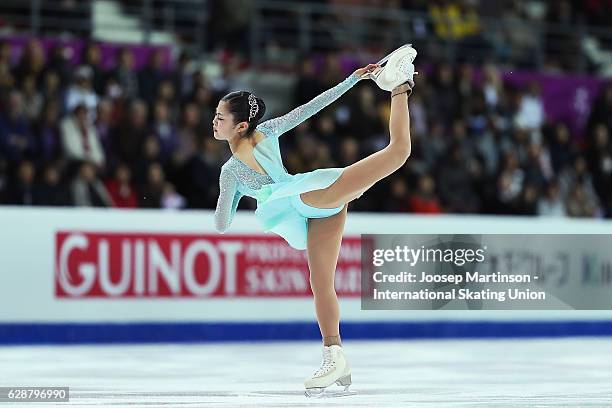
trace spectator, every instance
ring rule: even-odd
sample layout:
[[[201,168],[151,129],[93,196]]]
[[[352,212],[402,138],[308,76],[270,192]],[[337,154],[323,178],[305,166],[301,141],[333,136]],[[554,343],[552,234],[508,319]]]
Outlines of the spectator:
[[[216,206],[216,202],[218,195],[218,181],[221,163],[220,152],[223,147],[212,138],[205,138],[200,145],[198,152],[187,165],[183,173],[176,182],[176,187],[186,198],[188,208],[212,208]]]
[[[45,103],[47,104],[52,103],[62,104],[61,108],[63,113],[64,102],[65,100],[59,77],[55,71],[47,70],[44,75],[42,91],[41,93]]]
[[[519,167],[519,163],[516,154],[509,150],[505,155],[505,163],[497,181],[498,188],[497,199],[500,206],[500,213],[505,214],[511,214],[518,204],[519,203],[520,195],[523,189],[525,174],[523,170]]]
[[[552,167],[550,161],[550,156],[544,148],[539,143],[531,143],[528,148],[527,153],[527,157],[524,166],[526,182],[535,186],[538,190],[542,189],[547,181],[553,176]]]
[[[10,73],[13,67],[12,60],[11,61],[12,55],[12,47],[9,41],[1,40],[0,43],[0,72]]]
[[[489,109],[494,109],[497,107],[500,95],[503,91],[502,86],[500,75],[496,67],[489,63],[484,66],[484,84],[483,88],[486,104]]]
[[[110,163],[114,163],[115,159],[115,153],[112,139],[114,107],[111,100],[105,98],[100,100],[97,111],[95,125],[94,125],[107,162]]]
[[[192,59],[186,51],[183,51],[178,58],[177,65],[171,76],[172,80],[169,83],[174,91],[182,98],[187,96],[193,88],[193,76],[194,68]]]
[[[186,204],[185,198],[176,192],[175,187],[170,183],[165,183],[162,194],[160,202],[161,202],[161,208],[173,210],[176,210],[184,208]]]
[[[383,132],[383,124],[381,123],[373,88],[370,86],[360,86],[358,90],[357,100],[355,106],[351,109],[352,113],[348,119],[350,124],[349,130],[351,134],[355,136],[360,140],[365,140],[373,135],[377,135]]]
[[[148,170],[151,164],[158,163],[163,167],[163,163],[161,161],[161,150],[159,140],[153,135],[147,136],[143,145],[143,149],[138,160],[132,165],[135,169],[135,178],[138,183],[142,185],[146,181]]]
[[[428,174],[425,174],[418,178],[418,189],[410,198],[410,211],[414,213],[429,214],[438,214],[443,212],[435,193],[435,182],[432,176]]]
[[[570,138],[571,136],[568,127],[562,123],[558,123],[554,128],[550,144],[551,163],[555,174],[557,174],[570,164],[573,152]]]
[[[446,126],[450,125],[454,115],[459,109],[459,95],[455,83],[455,79],[453,71],[450,65],[446,64],[443,64],[438,67],[437,72],[436,79],[433,86],[435,97],[435,105],[430,105],[429,107],[433,114],[437,119],[442,121],[442,124]]]
[[[136,192],[131,180],[131,169],[126,165],[120,162],[115,169],[114,178],[106,181],[106,188],[112,201],[114,207],[121,208],[136,208],[138,205],[138,201]]]
[[[190,101],[196,105],[200,111],[201,118],[200,122],[204,124],[212,123],[214,116],[214,110],[213,99],[212,91],[208,86],[200,84],[195,88],[193,93],[190,99]]]
[[[122,119],[118,128],[114,130],[112,143],[120,160],[128,164],[134,164],[140,156],[144,142],[149,133],[147,123],[148,111],[147,104],[140,100],[136,100],[131,103],[128,113]]]
[[[35,140],[30,131],[29,126],[25,112],[23,97],[21,93],[17,91],[11,91],[8,98],[6,111],[0,112],[0,154],[8,158],[10,162],[16,163],[20,161],[27,155],[31,155],[36,150]]]
[[[419,93],[414,93],[416,94],[411,95],[410,110],[411,128],[411,133],[415,134],[419,137],[426,137],[428,132],[427,125],[428,121],[428,117],[424,102]],[[377,129],[378,133],[382,133],[382,125]],[[377,120],[380,125],[380,115]]]
[[[193,157],[197,149],[199,136],[198,135],[202,133],[202,126],[200,112],[196,105],[192,103],[187,103],[184,108],[183,115],[183,120],[178,132],[178,145],[174,153],[174,162],[176,167],[180,167]]]
[[[563,217],[567,214],[564,201],[563,201],[558,184],[556,180],[552,180],[547,186],[545,195],[538,202],[537,214],[541,216],[546,216]]]
[[[26,117],[29,122],[33,122],[37,120],[42,110],[44,100],[36,85],[36,79],[31,74],[23,79],[21,90],[24,102],[24,109]]]
[[[168,79],[161,82],[158,88],[157,102],[164,102],[169,110],[171,120],[174,122],[181,117],[181,111],[185,107],[180,106],[178,97],[177,99],[175,84]]]
[[[82,55],[82,64],[88,68],[92,74],[91,81],[93,88],[96,94],[101,95],[104,93],[105,72],[102,66],[102,53],[99,45],[95,43],[89,43],[84,49]]]
[[[174,153],[178,146],[179,138],[177,130],[171,120],[170,113],[168,106],[163,100],[160,100],[154,104],[154,114],[152,130],[160,144],[161,150],[161,159],[163,163],[167,163]]]
[[[466,213],[475,213],[479,211],[480,207],[480,201],[474,187],[473,182],[468,165],[464,156],[462,150],[459,146],[455,145],[450,148],[446,157],[439,168],[436,178],[436,183],[439,187],[441,204],[451,212]]]
[[[539,196],[539,191],[538,186],[527,182],[524,186],[517,204],[517,209],[516,207],[515,213],[521,215],[527,215],[531,216],[536,215],[537,211]]]
[[[590,115],[589,121],[591,130],[596,124],[603,124],[610,130],[612,130],[612,84],[607,84],[593,103],[593,108]]]
[[[569,216],[574,217],[596,217],[598,214],[598,207],[597,205],[588,194],[586,189],[583,183],[577,181],[570,187],[569,196],[567,202],[567,211]]]
[[[57,73],[59,78],[61,87],[64,88],[71,82],[73,73],[73,65],[69,59],[72,50],[63,44],[58,44],[53,48],[49,62],[46,67],[46,69]]]
[[[588,159],[590,166],[590,170],[593,177],[593,185],[599,197],[601,198],[607,217],[612,217],[612,145],[609,134],[608,128],[604,124],[599,124],[594,127],[593,133],[592,142],[588,150]]]
[[[38,193],[35,198],[35,204],[46,206],[67,206],[71,204],[71,200],[69,192],[62,182],[59,168],[56,164],[50,163],[43,168],[43,172],[42,179],[38,186]]]
[[[96,173],[96,167],[93,163],[85,161],[81,163],[77,174],[72,183],[72,196],[74,205],[78,206],[93,207],[112,207],[113,203],[103,183],[98,177]]]
[[[293,101],[295,106],[299,106],[311,100],[323,91],[321,82],[319,81],[318,77],[315,73],[315,69],[314,64],[311,58],[302,58],[300,66],[300,71],[294,90]]]
[[[573,195],[574,202],[582,200],[581,196],[586,195],[585,202],[592,203],[593,207],[599,209],[599,199],[597,195],[591,175],[588,170],[587,162],[584,156],[578,155],[574,160],[573,166],[565,168],[559,175],[559,183],[562,194],[566,197],[569,197]]]
[[[147,65],[144,69],[142,69],[138,75],[138,81],[139,97],[146,101],[153,101],[157,95],[158,87],[161,82],[166,76],[163,69],[164,61],[164,55],[162,49],[157,49],[152,52]]]
[[[405,180],[401,177],[394,177],[391,182],[389,188],[389,193],[388,200],[384,203],[384,207],[386,211],[397,212],[406,212],[410,211],[410,201],[409,197],[408,188]]]
[[[131,50],[126,47],[119,50],[118,63],[113,75],[117,80],[126,98],[130,99],[138,97],[139,93],[139,88],[138,77],[135,71],[134,61],[134,57]]]
[[[35,182],[35,168],[32,162],[25,160],[19,163],[17,173],[17,178],[9,185],[7,195],[7,204],[18,205],[32,205],[35,203],[37,192]]]
[[[539,86],[535,82],[529,83],[529,85],[527,90],[520,95],[519,109],[515,117],[515,123],[519,129],[524,129],[531,132],[540,128],[544,121],[544,113],[543,104],[541,99]]]
[[[41,119],[40,120],[37,125],[36,132],[38,139],[38,157],[42,159],[45,162],[50,162],[59,159],[61,155],[62,149],[59,126],[58,127],[60,110],[57,102],[52,101],[44,107]]]
[[[62,120],[60,127],[61,129],[62,142],[64,153],[67,159],[75,161],[87,161],[97,166],[98,169],[102,169],[105,163],[105,156],[96,129],[90,121],[86,106],[82,104],[75,107],[71,115]]]
[[[162,167],[159,163],[152,163],[147,170],[147,177],[139,198],[140,198],[139,206],[145,208],[161,208],[162,198],[166,184],[165,174]]]
[[[17,86],[21,86],[25,78],[29,76],[33,76],[37,89],[41,82],[45,66],[45,55],[40,41],[33,39],[27,43],[18,65],[14,69],[14,75]]]
[[[68,112],[72,112],[78,105],[84,105],[91,120],[95,120],[98,98],[93,89],[91,81],[93,73],[90,67],[86,66],[80,66],[75,72],[75,78],[74,82],[67,91],[66,96],[65,108]]]
[[[6,95],[14,88],[15,84],[15,80],[13,76],[10,71],[10,68],[6,65],[0,64],[0,96]]]

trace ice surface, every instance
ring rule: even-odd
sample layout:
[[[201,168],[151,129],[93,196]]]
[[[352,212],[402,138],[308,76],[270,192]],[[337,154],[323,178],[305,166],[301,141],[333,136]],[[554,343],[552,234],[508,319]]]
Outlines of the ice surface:
[[[70,403],[14,404],[15,407],[79,406],[214,407],[311,407],[315,406],[356,407],[612,407],[612,338],[567,338],[562,339],[383,341],[344,341],[344,349],[352,367],[353,390],[357,395],[314,400],[304,397],[303,380],[320,365],[320,344],[312,342],[84,346],[25,346],[0,348],[0,386],[70,386]],[[342,389],[334,384],[335,392]]]

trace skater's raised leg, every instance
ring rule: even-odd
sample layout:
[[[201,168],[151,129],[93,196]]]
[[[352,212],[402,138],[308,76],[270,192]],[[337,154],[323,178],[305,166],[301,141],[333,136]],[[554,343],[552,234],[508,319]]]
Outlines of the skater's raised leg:
[[[351,201],[358,197],[375,183],[391,174],[403,166],[410,154],[411,150],[409,113],[406,93],[402,93],[392,97],[391,102],[391,114],[389,123],[390,137],[390,143],[383,149],[347,167],[339,178],[329,188],[302,193],[301,198],[308,205],[321,208],[332,208]]]

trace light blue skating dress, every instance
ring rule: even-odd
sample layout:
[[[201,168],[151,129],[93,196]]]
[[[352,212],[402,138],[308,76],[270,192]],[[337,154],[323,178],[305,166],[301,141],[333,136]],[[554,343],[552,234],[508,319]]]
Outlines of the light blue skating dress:
[[[302,250],[306,249],[307,235],[307,219],[328,217],[341,211],[344,206],[328,209],[316,208],[305,204],[300,198],[301,193],[325,188],[336,182],[345,168],[326,168],[293,175],[289,174],[283,165],[278,140],[279,136],[292,129],[336,100],[357,83],[360,79],[357,75],[353,74],[341,83],[319,95],[309,102],[280,117],[269,120],[259,125],[256,129],[264,134],[265,138],[254,147],[254,157],[267,174],[259,173],[233,155],[222,167],[220,177],[220,192],[215,213],[215,228],[222,233],[229,228],[241,198],[245,195],[257,199],[256,217],[260,221],[265,232],[272,232],[281,236],[294,248]]]

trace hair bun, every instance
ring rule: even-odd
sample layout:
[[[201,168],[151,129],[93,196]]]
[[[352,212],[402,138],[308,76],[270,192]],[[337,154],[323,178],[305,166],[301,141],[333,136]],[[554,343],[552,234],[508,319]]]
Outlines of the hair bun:
[[[264,102],[262,98],[256,97],[256,100],[259,108],[257,113],[254,118],[254,120],[258,122],[262,119],[265,114],[266,110],[266,107]]]
[[[248,129],[244,133],[244,137],[248,137],[255,131],[256,127],[265,114],[266,108],[264,101],[250,92],[246,91],[235,91],[224,96],[221,100],[226,103],[228,112],[232,114],[234,123],[244,122],[248,122]]]

